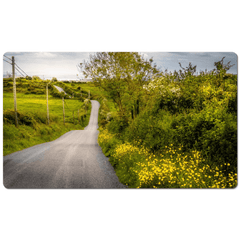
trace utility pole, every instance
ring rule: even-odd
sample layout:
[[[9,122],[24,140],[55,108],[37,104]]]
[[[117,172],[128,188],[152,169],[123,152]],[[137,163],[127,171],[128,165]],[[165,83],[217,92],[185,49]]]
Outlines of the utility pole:
[[[18,123],[17,112],[17,106],[16,91],[16,87],[15,72],[15,60],[13,55],[12,57],[12,68],[13,84],[13,88],[14,104],[15,120],[15,126],[18,127]]]
[[[65,115],[64,102],[64,97],[62,97],[63,107],[63,122],[65,126]]]
[[[48,100],[48,82],[46,85],[46,92],[47,106],[47,122],[49,126],[49,113]]]

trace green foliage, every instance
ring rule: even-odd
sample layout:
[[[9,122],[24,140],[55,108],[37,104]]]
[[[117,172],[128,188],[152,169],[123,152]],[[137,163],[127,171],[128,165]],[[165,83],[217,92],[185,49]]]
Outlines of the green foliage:
[[[62,96],[60,92],[52,85],[54,84],[49,84],[48,89],[49,87],[50,93],[53,97],[59,98],[62,98]]]
[[[32,79],[33,81],[40,80],[42,79],[40,77],[35,75],[36,76],[32,76]]]
[[[132,147],[143,148],[157,156],[161,156],[165,150],[166,146],[171,146],[172,144],[177,148],[181,148],[184,153],[190,153],[197,151],[204,159],[204,166],[209,166],[209,169],[217,168],[221,170],[222,181],[229,182],[222,186],[219,182],[208,181],[208,186],[219,187],[232,187],[231,181],[228,176],[234,176],[237,172],[237,76],[232,74],[226,74],[227,70],[231,67],[230,63],[224,65],[222,60],[215,63],[216,69],[210,72],[201,73],[199,76],[195,76],[196,67],[191,64],[185,68],[180,65],[182,69],[180,71],[173,74],[166,72],[154,77],[142,85],[141,93],[137,95],[131,94],[131,90],[134,86],[128,89],[127,87],[119,88],[120,94],[123,98],[124,111],[121,111],[119,107],[110,122],[100,122],[100,125],[106,128],[110,134],[114,134],[114,138],[121,140],[123,145],[129,143]],[[138,186],[133,177],[137,171],[140,175],[144,173],[139,170],[137,165],[130,165],[135,162],[140,164],[145,157],[141,154],[137,157],[133,154],[127,154],[120,160],[122,168],[118,166],[119,163],[113,155],[120,143],[113,144],[114,140],[110,139],[111,144],[102,141],[102,146],[108,146],[108,152],[111,152],[110,159],[114,166],[119,177],[124,182],[134,187]],[[134,105],[139,98],[140,104],[140,112]],[[162,165],[156,161],[152,166],[157,166],[162,169]],[[156,183],[147,184],[146,186],[161,186]],[[177,187],[179,185],[166,185],[163,186]],[[144,172],[146,176],[153,173]],[[131,166],[134,170],[129,173]],[[132,114],[129,113],[133,105]],[[203,182],[207,180],[202,176]],[[134,80],[131,80],[131,84],[134,84]],[[186,186],[183,182],[180,186]]]
[[[114,135],[109,133],[105,130],[105,135],[103,129],[100,129],[101,133],[99,140],[99,144],[101,145],[103,152],[107,157],[113,155],[113,152],[116,147],[117,146],[122,143],[120,139],[116,138]],[[112,164],[114,167],[117,163],[113,161],[112,160]]]
[[[210,165],[201,155],[200,151],[193,150],[183,151],[181,146],[176,147],[172,144],[169,146],[166,145],[161,151],[155,154],[150,151],[138,142],[122,142],[116,135],[111,133],[106,130],[100,129],[99,139],[99,143],[102,148],[105,155],[110,157],[109,160],[114,167],[117,175],[122,183],[127,185],[131,188],[212,188],[233,188],[237,186],[237,173],[231,169],[231,164],[227,162],[220,165],[212,164]]]
[[[156,66],[152,66],[152,58],[148,61],[146,60],[137,53],[133,52],[102,52],[90,56],[90,62],[84,62],[84,73],[86,77],[91,77],[94,81],[95,85],[101,87],[107,94],[110,99],[115,102],[119,112],[121,113],[118,115],[124,118],[134,118],[139,112],[139,104],[142,94],[142,87],[145,82],[155,75],[159,74],[159,72],[156,68]]]
[[[225,57],[224,57],[219,61],[214,63],[215,68],[216,67],[215,71],[216,70],[218,74],[226,74],[227,71],[233,66],[235,65],[230,65],[230,61],[226,64],[223,63]]]
[[[77,82],[71,83],[65,82],[61,82],[59,81],[54,84],[62,88],[62,89],[70,96],[66,98],[76,98],[82,101],[84,101],[84,99],[88,98],[88,93],[87,91],[82,89],[81,87],[79,90],[79,83]]]
[[[32,77],[28,76],[26,76],[26,80],[32,80]]]

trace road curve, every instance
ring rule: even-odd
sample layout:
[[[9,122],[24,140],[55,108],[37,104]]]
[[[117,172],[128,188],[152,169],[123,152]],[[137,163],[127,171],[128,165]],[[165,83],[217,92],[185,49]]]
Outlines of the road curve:
[[[96,100],[91,100],[92,108],[89,124],[84,130],[73,130],[63,135],[54,141],[41,144],[4,156],[3,163],[3,183],[6,188],[13,189],[58,189],[64,188],[71,189],[75,188],[79,189],[86,188],[90,189],[115,188],[125,188],[127,187],[120,183],[113,168],[103,153],[97,141],[98,135],[98,112],[100,104]]]
[[[67,94],[61,87],[54,85],[54,86],[60,93],[63,92],[67,95]]]

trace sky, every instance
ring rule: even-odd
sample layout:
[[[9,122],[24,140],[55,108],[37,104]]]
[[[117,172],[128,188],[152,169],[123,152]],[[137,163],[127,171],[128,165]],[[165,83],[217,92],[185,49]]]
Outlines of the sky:
[[[78,70],[76,65],[85,60],[89,61],[89,54],[93,54],[93,52],[6,52],[4,55],[10,58],[14,55],[16,64],[30,76],[36,75],[43,79],[51,79],[55,77],[59,80],[77,80],[78,78],[82,79],[83,75]],[[146,60],[152,57],[158,68],[163,71],[166,69],[169,71],[180,70],[179,63],[180,62],[184,68],[191,62],[193,65],[197,65],[197,72],[208,70],[208,71],[214,69],[214,62],[219,61],[225,56],[224,63],[231,61],[231,64],[235,64],[229,71],[229,73],[237,74],[237,55],[233,52],[140,52]],[[3,61],[3,75],[7,72],[11,73],[11,65]],[[16,73],[18,75],[17,70]]]

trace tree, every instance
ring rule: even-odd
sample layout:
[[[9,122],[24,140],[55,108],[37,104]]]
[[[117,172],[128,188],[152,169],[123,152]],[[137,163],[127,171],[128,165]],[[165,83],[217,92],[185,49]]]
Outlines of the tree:
[[[41,80],[39,76],[32,76],[32,80]]]
[[[181,68],[179,71],[179,74],[182,79],[186,78],[187,76],[191,77],[190,76],[194,75],[194,74],[196,71],[196,66],[197,68],[196,64],[194,67],[191,62],[190,62],[188,67],[184,68],[184,66],[183,68],[180,62],[179,63],[179,64]],[[176,74],[176,72],[173,73]]]
[[[28,76],[26,76],[25,79],[28,80],[32,80],[32,77]]]
[[[214,66],[217,68],[213,70],[216,72],[217,76],[219,76],[220,81],[219,82],[219,87],[222,84],[223,89],[225,89],[225,84],[226,86],[225,80],[226,72],[233,66],[235,65],[233,64],[234,65],[230,65],[231,60],[226,64],[223,63],[223,61],[225,57],[223,57],[220,61],[216,62],[214,62]]]
[[[53,82],[57,82],[57,78],[55,77],[53,77],[51,81]]]
[[[141,99],[141,94],[143,89],[143,85],[147,83],[153,76],[159,74],[159,72],[155,64],[153,67],[153,59],[146,60],[139,54],[135,52],[99,52],[93,55],[90,55],[90,62],[84,62],[83,67],[84,68],[83,73],[86,77],[91,77],[96,85],[100,87],[107,92],[109,96],[116,104],[118,108],[120,114],[123,115],[127,112],[129,115],[133,110],[135,113],[135,115],[139,113],[139,106]],[[79,63],[79,67],[83,66]]]
[[[232,61],[230,61],[226,64],[223,63],[223,61],[225,57],[223,57],[220,61],[216,62],[214,62],[214,67],[215,65],[216,69],[214,69],[217,73],[218,74],[225,74],[231,67],[235,65],[236,64],[230,65],[230,62]]]

